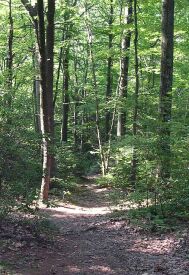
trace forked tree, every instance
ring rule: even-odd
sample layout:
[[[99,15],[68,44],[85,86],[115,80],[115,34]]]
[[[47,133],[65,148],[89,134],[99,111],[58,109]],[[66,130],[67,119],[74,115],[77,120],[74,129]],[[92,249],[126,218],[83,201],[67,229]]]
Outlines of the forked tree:
[[[42,156],[43,168],[40,197],[40,200],[44,201],[48,200],[49,187],[50,183],[50,179],[53,171],[54,165],[53,145],[54,141],[54,116],[53,93],[53,76],[54,54],[54,27],[55,5],[55,0],[48,0],[47,5],[47,11],[46,15],[47,23],[45,23],[45,9],[43,0],[37,0],[37,3],[33,7],[28,0],[22,0],[23,4],[29,13],[33,23],[36,35],[39,50],[40,84],[41,88],[40,99],[40,108],[41,106],[40,115],[41,122],[42,142]]]

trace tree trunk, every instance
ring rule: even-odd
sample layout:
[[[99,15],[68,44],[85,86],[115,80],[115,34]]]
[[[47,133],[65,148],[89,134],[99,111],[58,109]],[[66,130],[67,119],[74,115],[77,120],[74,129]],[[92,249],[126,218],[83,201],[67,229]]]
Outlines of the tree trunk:
[[[36,78],[33,82],[33,89],[34,105],[34,124],[36,133],[40,133],[41,132],[40,113],[40,79],[36,77]]]
[[[100,129],[100,123],[99,104],[99,99],[97,83],[96,72],[94,57],[93,52],[93,39],[92,32],[90,26],[86,23],[87,30],[88,36],[88,45],[89,55],[91,63],[92,78],[93,84],[94,93],[95,105],[96,110],[95,111],[95,115],[96,129],[98,144],[99,148],[99,152],[101,163],[101,167],[102,175],[104,176],[106,173],[106,163],[105,156],[102,143],[102,137]],[[87,14],[88,16],[88,13]]]
[[[69,1],[67,0],[65,2],[66,5],[64,15],[64,24],[63,37],[65,45],[63,47],[63,80],[62,99],[62,117],[61,136],[61,141],[63,142],[67,142],[68,138],[68,128],[69,110],[69,103],[70,99],[69,92],[69,58],[70,44],[69,46],[70,40],[70,34],[72,26],[72,25],[69,21],[70,18]]]
[[[41,101],[40,103],[41,98],[40,72],[40,62],[39,43],[39,38],[38,23],[37,14],[38,16],[37,7],[37,2],[34,7],[31,4],[28,0],[21,0],[21,1],[25,8],[28,12],[32,21],[36,37],[36,41],[35,50],[33,58],[34,65],[35,71],[36,72],[35,79],[33,83],[33,87],[34,105],[34,110],[35,114],[34,120],[34,124],[36,132],[41,133],[41,107]]]
[[[40,92],[41,94],[40,87],[40,57],[39,53],[38,44],[36,43],[34,55],[33,59],[34,61],[35,75],[35,79],[33,84],[33,88],[34,104],[34,120],[36,133],[41,133],[41,129],[40,112]]]
[[[63,110],[62,119],[61,136],[61,141],[63,142],[67,142],[68,138],[68,124],[69,106],[69,90],[68,92],[69,86],[69,46],[65,51],[63,63],[63,101],[62,112]]]
[[[171,157],[170,134],[171,134],[170,127],[171,118],[172,100],[172,94],[173,72],[173,61],[174,39],[174,0],[162,0],[162,33],[161,56],[160,93],[159,109],[160,123],[159,135],[160,145],[160,176],[162,181],[165,182],[170,178],[170,165]]]
[[[81,152],[83,152],[85,147],[86,138],[85,129],[84,131],[84,126],[87,121],[86,110],[85,105],[83,105],[81,117],[81,128],[80,143]],[[88,50],[87,48],[87,53],[88,53],[87,57],[85,61],[85,68],[83,78],[83,86],[84,86],[81,91],[81,96],[83,101],[85,101],[86,100],[87,92],[85,87],[87,83],[88,73],[89,75],[89,63],[88,56],[90,59],[89,52],[89,48]],[[88,48],[88,44],[87,47]]]
[[[41,125],[43,137],[42,147],[43,157],[43,171],[41,187],[40,200],[44,201],[48,200],[48,196],[50,181],[52,166],[52,151],[54,133],[53,104],[53,64],[54,32],[54,21],[55,5],[55,1],[49,0],[48,1],[47,26],[47,30],[45,34],[44,9],[44,5],[43,0],[38,0],[38,7],[37,5],[38,13],[38,18],[39,24],[38,31],[38,37],[40,57],[40,65],[41,87],[41,93],[42,91],[41,102],[42,111],[41,118]]]
[[[55,0],[48,0],[47,24],[46,33],[46,39],[47,65],[47,89],[48,119],[48,131],[49,135],[50,155],[50,177],[54,177],[55,175],[56,166],[54,152],[54,108],[53,87],[53,83],[54,77],[53,79],[54,59],[54,27],[55,7]]]
[[[43,136],[42,143],[43,165],[43,171],[41,187],[40,199],[43,201],[48,199],[48,195],[50,180],[50,161],[48,135],[49,130],[48,125],[48,112],[47,93],[47,89],[46,80],[47,76],[46,59],[47,59],[46,52],[46,43],[45,32],[44,11],[44,5],[43,0],[38,0],[37,5],[38,3],[38,16],[39,24],[38,29],[39,33],[38,34],[38,38],[40,57],[40,66],[41,88],[41,128]]]
[[[134,138],[133,153],[131,167],[131,182],[134,187],[136,185],[137,171],[137,166],[138,160],[137,156],[136,139],[137,134],[138,110],[138,106],[139,88],[139,69],[138,50],[138,25],[137,6],[137,0],[134,0],[134,14],[135,34],[134,44],[135,58],[135,81],[136,81],[135,85],[134,104],[133,124],[133,140]]]
[[[21,1],[28,12],[31,18],[33,23],[39,49],[39,59],[40,81],[40,122],[41,132],[43,136],[42,141],[42,149],[43,167],[42,180],[41,187],[40,200],[44,201],[48,200],[48,196],[50,181],[55,163],[53,148],[54,142],[54,116],[53,93],[53,78],[54,50],[54,26],[55,4],[55,0],[48,0],[47,17],[47,27],[45,31],[45,20],[44,16],[45,12],[44,7],[44,0],[37,0],[37,2],[33,7],[29,0],[21,0]]]
[[[109,54],[107,62],[108,63],[107,70],[107,83],[106,94],[106,98],[107,104],[112,94],[112,86],[113,82],[112,69],[113,63],[112,52],[111,52],[113,45],[113,36],[112,32],[113,16],[114,9],[113,8],[113,0],[110,0],[110,10],[109,23],[108,21],[109,27],[109,41],[108,46],[109,50]],[[105,140],[108,141],[109,137],[109,133],[111,125],[111,114],[109,110],[106,111],[105,124]]]
[[[79,151],[79,147],[81,143],[80,135],[78,133],[79,120],[78,108],[80,105],[81,96],[79,95],[79,91],[78,86],[79,88],[78,77],[78,64],[77,57],[75,57],[74,60],[74,69],[75,81],[74,88],[75,86],[74,99],[75,103],[74,104],[74,116],[73,114],[74,122],[74,138],[75,150],[78,151]]]
[[[11,117],[10,117],[12,105],[13,89],[13,49],[13,26],[12,7],[12,0],[9,0],[9,28],[8,41],[8,45],[7,64],[7,76],[6,89],[6,93],[5,104],[7,108],[8,114],[7,119],[7,123],[10,124],[11,124]]]
[[[51,141],[51,143],[53,143],[54,133],[54,118],[53,99],[53,78],[54,58],[54,25],[55,5],[55,0],[48,0],[47,24],[46,37],[46,45],[47,61],[46,59],[47,65],[46,63],[47,71],[47,95],[48,115],[48,130],[51,136],[50,135]]]
[[[123,32],[123,36],[121,45],[121,49],[120,70],[120,80],[118,93],[120,102],[124,106],[119,107],[118,111],[117,132],[117,136],[120,137],[125,135],[126,131],[126,113],[124,104],[127,97],[128,82],[129,62],[129,55],[131,36],[131,32],[132,31],[128,30]],[[126,5],[128,6],[124,7],[125,15],[124,13],[125,18],[124,23],[129,25],[132,21],[132,0],[128,0]]]

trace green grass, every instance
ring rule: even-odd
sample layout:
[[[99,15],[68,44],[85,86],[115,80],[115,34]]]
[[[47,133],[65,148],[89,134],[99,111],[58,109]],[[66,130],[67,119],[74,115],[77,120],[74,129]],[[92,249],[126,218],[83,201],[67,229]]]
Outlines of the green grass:
[[[8,261],[4,260],[0,260],[0,274],[5,274],[9,275],[13,274],[11,270],[11,265]]]

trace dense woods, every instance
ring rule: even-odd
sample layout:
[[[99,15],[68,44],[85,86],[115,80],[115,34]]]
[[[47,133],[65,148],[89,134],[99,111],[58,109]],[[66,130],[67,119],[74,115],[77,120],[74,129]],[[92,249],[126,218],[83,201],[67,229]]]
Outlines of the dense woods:
[[[188,215],[189,197],[188,170],[189,157],[187,152],[189,131],[188,126],[189,119],[188,110],[189,90],[188,81],[188,16],[189,12],[187,1],[159,0],[148,1],[132,0],[79,1],[75,0],[58,1],[0,0],[0,100],[1,104],[0,117],[0,214],[4,215],[17,207],[25,209],[40,201],[47,202],[54,186],[65,192],[81,176],[101,174],[100,183],[124,190],[127,194],[127,199],[140,204],[146,202],[146,211],[164,217],[174,214],[180,216]]]
[[[189,156],[188,152],[189,132],[189,11],[188,0],[11,0],[0,0],[0,201],[0,274],[59,275],[90,274],[145,275],[149,274],[185,275],[189,274],[189,232],[188,228],[189,208]]]

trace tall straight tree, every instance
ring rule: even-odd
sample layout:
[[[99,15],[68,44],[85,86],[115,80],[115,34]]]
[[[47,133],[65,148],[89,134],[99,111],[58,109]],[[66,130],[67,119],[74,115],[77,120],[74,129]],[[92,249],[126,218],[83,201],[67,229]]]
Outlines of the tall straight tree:
[[[61,136],[61,141],[63,142],[67,142],[68,138],[68,127],[69,111],[70,107],[69,105],[70,101],[69,90],[69,75],[70,59],[69,55],[70,51],[70,41],[72,34],[73,25],[73,21],[69,22],[72,15],[73,17],[73,9],[76,5],[77,4],[77,0],[74,1],[71,5],[69,0],[65,0],[64,24],[63,35],[63,41],[65,45],[63,47],[63,65],[62,63],[63,71],[63,79],[62,100],[62,115]]]
[[[40,57],[40,65],[41,87],[41,103],[42,109],[41,120],[43,139],[42,147],[43,157],[43,173],[42,178],[40,199],[44,201],[48,199],[48,194],[53,163],[53,158],[52,149],[54,134],[54,122],[53,99],[53,65],[54,55],[53,51],[54,47],[54,26],[55,4],[55,0],[48,0],[47,22],[47,26],[45,30],[44,5],[43,0],[37,0],[38,26],[38,38]]]
[[[119,88],[118,95],[121,103],[127,96],[128,82],[129,62],[129,55],[131,36],[131,30],[128,30],[128,29],[123,31],[123,35],[121,45],[121,50],[120,69],[120,73]],[[126,115],[125,106],[123,106],[119,108],[118,112],[117,131],[117,135],[118,137],[123,136],[125,135],[126,129]],[[127,0],[125,5],[123,9],[124,11],[124,16],[125,18],[124,23],[129,25],[132,21],[132,0]]]
[[[171,116],[172,104],[172,94],[173,72],[173,61],[174,39],[174,0],[162,0],[162,35],[161,54],[161,58],[160,93],[159,107],[160,125],[159,133],[160,145],[160,176],[162,181],[165,182],[170,178],[170,165],[171,155],[170,136],[171,132],[170,127]]]
[[[28,0],[21,0],[27,11],[28,11],[33,23],[37,41],[37,48],[39,49],[39,53],[40,87],[40,122],[41,132],[43,136],[42,140],[42,144],[43,170],[41,188],[40,199],[44,201],[48,199],[48,194],[51,176],[52,176],[55,165],[55,161],[53,153],[54,127],[54,115],[53,92],[53,78],[54,50],[54,27],[55,5],[55,0],[48,0],[47,5],[47,26],[46,26],[44,17],[45,13],[44,0],[37,0],[37,2],[33,7]]]
[[[113,45],[113,35],[112,31],[113,17],[114,10],[113,5],[113,0],[110,0],[110,12],[108,22],[109,28],[108,43],[109,55],[107,61],[107,78],[106,97],[106,101],[108,102],[112,94],[112,86],[113,78],[112,71],[113,63],[112,52],[111,52]],[[111,123],[110,118],[111,120],[111,114],[109,110],[108,109],[106,113],[105,124],[106,134],[105,138],[107,142],[109,138],[110,127],[111,129]]]
[[[6,98],[5,102],[9,112],[10,112],[8,116],[7,122],[9,123],[11,122],[10,115],[11,112],[10,111],[12,106],[13,88],[13,26],[12,5],[12,0],[9,0],[9,26],[8,41],[8,45],[7,64],[7,74],[6,89],[7,89],[6,93]]]
[[[34,121],[35,129],[37,133],[41,133],[41,129],[40,112],[40,78],[39,61],[40,59],[38,47],[38,43],[35,43],[34,51],[33,56],[33,66],[35,70],[35,78],[33,82],[33,89],[34,107]]]
[[[69,107],[69,100],[70,102],[69,95],[69,45],[66,45],[65,47],[63,57],[63,82],[62,107],[62,116],[61,135],[61,141],[63,142],[67,142],[68,136],[68,125]],[[68,31],[69,31],[67,26],[66,29],[64,32],[64,36],[65,42],[66,44],[70,42],[68,42],[69,36]]]
[[[38,27],[37,8],[37,4],[33,5],[27,0],[21,0],[21,1],[25,8],[28,12],[30,16],[33,26],[36,38],[34,49],[33,58],[33,66],[35,70],[35,78],[33,82],[33,86],[34,106],[34,123],[35,129],[37,133],[41,133],[41,126],[40,107],[40,93],[41,95],[40,86],[40,64],[39,66],[40,60],[38,33]]]
[[[134,142],[132,158],[131,167],[131,182],[134,187],[136,185],[137,169],[137,164],[138,160],[137,157],[136,140],[137,133],[138,127],[137,123],[138,121],[138,115],[139,109],[138,102],[140,85],[139,78],[139,66],[138,47],[138,18],[137,7],[138,1],[136,0],[134,0],[134,18],[135,34],[134,43],[135,63],[135,86],[134,103],[133,122],[133,134]]]

